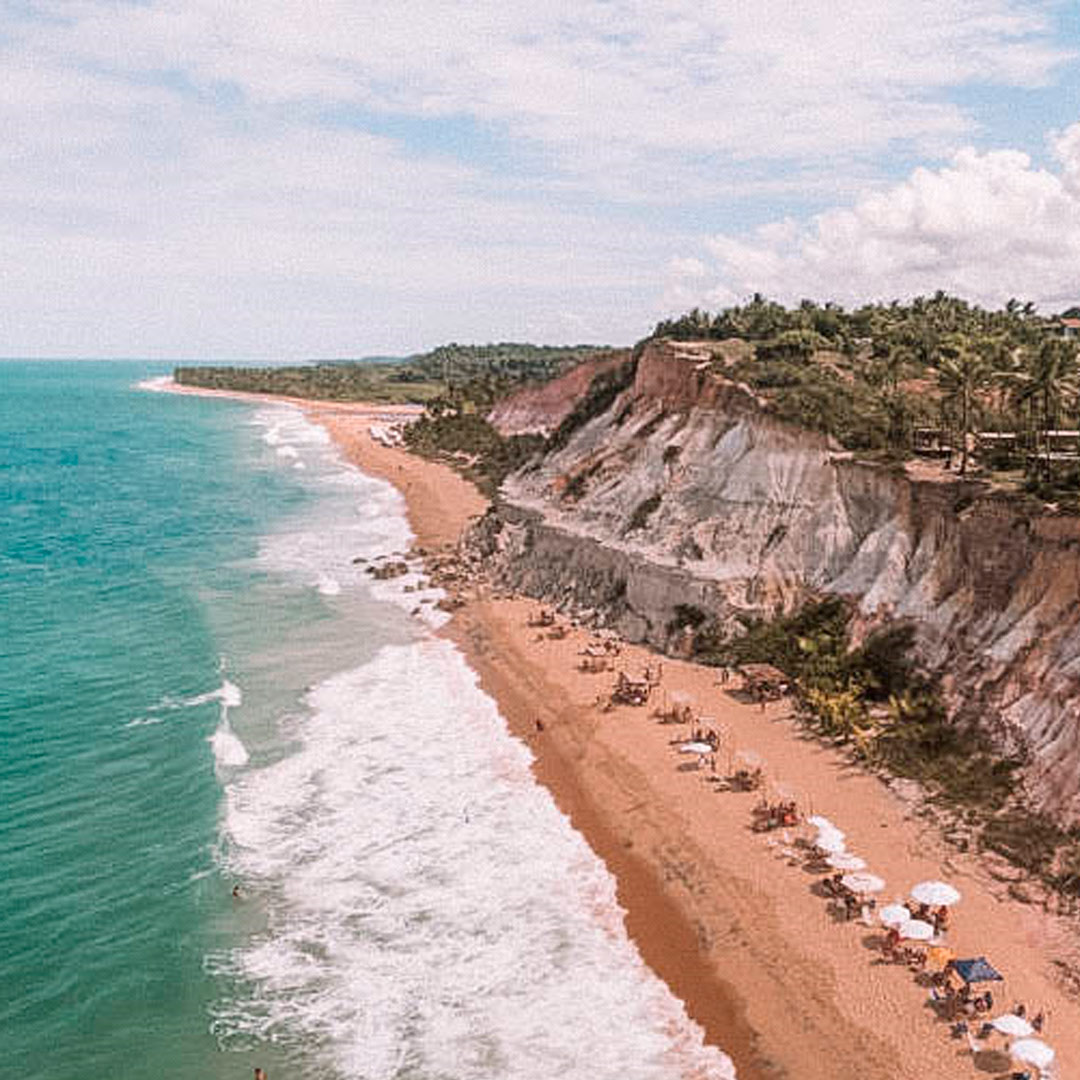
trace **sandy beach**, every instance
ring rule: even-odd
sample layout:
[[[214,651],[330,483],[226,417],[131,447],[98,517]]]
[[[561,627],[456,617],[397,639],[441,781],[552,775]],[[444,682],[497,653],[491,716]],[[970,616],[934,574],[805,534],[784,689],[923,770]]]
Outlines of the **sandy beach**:
[[[1080,970],[1077,927],[1013,897],[1022,890],[1007,871],[949,847],[912,801],[800,731],[785,700],[760,709],[718,684],[717,671],[624,645],[615,664],[633,677],[662,659],[663,677],[658,697],[646,707],[596,708],[615,676],[577,671],[587,631],[570,628],[560,641],[527,624],[540,608],[533,600],[495,598],[481,588],[443,631],[463,650],[515,734],[528,742],[535,755],[534,772],[614,874],[629,933],[647,963],[664,979],[713,1042],[731,1055],[741,1078],[909,1080],[1009,1075],[1005,1037],[991,1034],[976,1053],[931,1010],[928,989],[910,969],[881,961],[881,928],[842,920],[779,832],[755,833],[749,826],[758,794],[728,791],[673,744],[688,737],[684,726],[659,722],[652,710],[675,692],[688,695],[699,715],[724,734],[717,772],[726,773],[732,753],[752,751],[761,757],[770,790],[789,789],[804,813],[825,814],[847,833],[848,848],[888,883],[879,903],[903,898],[917,881],[940,877],[962,892],[946,942],[960,957],[985,955],[1006,977],[993,985],[995,1016],[1019,1002],[1048,1016],[1044,1037],[1057,1051],[1054,1076],[1069,1077],[1080,1058],[1080,983],[1070,971]],[[307,403],[308,415],[325,425],[349,459],[364,471],[393,482],[405,495],[411,526],[425,548],[451,543],[485,504],[473,487],[448,468],[375,443],[366,428],[385,409]]]
[[[616,876],[628,929],[644,958],[686,1004],[689,1013],[735,1061],[740,1077],[859,1078],[879,1080],[998,1076],[1009,1073],[1004,1036],[990,1036],[976,1055],[928,1006],[928,991],[906,967],[881,963],[879,928],[840,920],[800,862],[786,857],[779,833],[754,833],[749,826],[756,794],[723,791],[671,745],[686,729],[657,721],[650,707],[597,710],[596,696],[609,690],[614,676],[578,672],[579,653],[589,636],[581,629],[555,641],[527,623],[539,608],[533,601],[485,597],[472,599],[444,631],[462,648],[515,733],[529,742],[536,756],[535,773]],[[725,737],[725,753],[749,750],[761,755],[769,782],[792,790],[804,811],[827,815],[848,834],[848,846],[888,883],[881,902],[904,897],[915,882],[936,877],[952,882],[962,893],[947,943],[960,956],[986,955],[1007,978],[993,985],[996,1015],[1019,1001],[1048,1015],[1045,1037],[1057,1050],[1056,1076],[1065,1077],[1080,1056],[1080,1008],[1059,962],[1077,963],[1075,929],[1033,905],[1009,898],[1009,883],[995,879],[980,861],[951,849],[908,802],[875,777],[851,766],[841,753],[810,739],[794,724],[787,701],[758,708],[721,689],[714,670],[665,658],[661,693],[683,692]],[[475,489],[450,469],[374,443],[360,415],[314,406],[309,415],[325,424],[353,463],[400,486],[421,545],[447,542],[484,506]],[[617,665],[635,677],[658,657],[642,649],[624,645]]]

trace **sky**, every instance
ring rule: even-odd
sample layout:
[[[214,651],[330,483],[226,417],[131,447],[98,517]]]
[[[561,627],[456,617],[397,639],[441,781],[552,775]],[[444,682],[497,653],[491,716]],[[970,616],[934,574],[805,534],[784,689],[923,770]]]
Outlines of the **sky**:
[[[1014,296],[1054,312],[1080,302],[1080,5],[1073,0],[513,0],[252,0],[0,0],[0,356],[288,359],[410,353],[448,342],[632,343],[661,319],[696,305],[712,310],[759,292],[783,301],[900,299],[941,289],[993,306]]]

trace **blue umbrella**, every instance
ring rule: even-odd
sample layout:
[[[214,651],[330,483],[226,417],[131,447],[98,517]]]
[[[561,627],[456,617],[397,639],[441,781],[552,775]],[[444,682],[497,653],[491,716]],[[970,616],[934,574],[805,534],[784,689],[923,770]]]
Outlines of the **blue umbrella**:
[[[959,960],[953,962],[953,968],[967,984],[989,981],[1003,981],[1004,977],[983,957]]]

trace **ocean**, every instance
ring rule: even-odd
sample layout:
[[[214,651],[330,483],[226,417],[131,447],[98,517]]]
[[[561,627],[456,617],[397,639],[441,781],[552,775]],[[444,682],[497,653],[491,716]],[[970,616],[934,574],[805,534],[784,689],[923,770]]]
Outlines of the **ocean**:
[[[293,408],[150,392],[165,366],[147,363],[6,361],[0,369],[0,1076],[19,1080],[249,1078],[257,1065],[273,1080],[392,1080],[729,1077],[732,1071],[627,940],[610,875],[532,777],[528,748],[514,739],[456,648],[434,633],[436,595],[404,590],[416,576],[375,584],[361,562],[408,549],[412,540],[397,491],[343,463],[324,433]]]

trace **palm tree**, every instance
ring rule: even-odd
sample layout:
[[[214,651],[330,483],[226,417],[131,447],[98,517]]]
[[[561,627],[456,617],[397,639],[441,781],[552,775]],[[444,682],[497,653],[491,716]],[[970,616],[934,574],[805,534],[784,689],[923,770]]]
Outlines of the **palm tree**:
[[[1080,396],[1080,362],[1075,345],[1058,337],[1046,337],[1035,351],[1028,353],[1026,369],[1019,374],[1019,391],[1016,397],[1020,403],[1039,404],[1041,431],[1046,432],[1056,427],[1065,408],[1076,403]],[[1050,472],[1050,440],[1044,436],[1043,441],[1046,455],[1044,462],[1047,479]]]
[[[958,335],[953,335],[940,347],[938,378],[945,395],[946,402],[958,406],[960,414],[961,444],[960,475],[966,475],[968,460],[968,438],[971,433],[976,392],[988,384],[993,372],[993,366],[985,353],[973,347]]]

